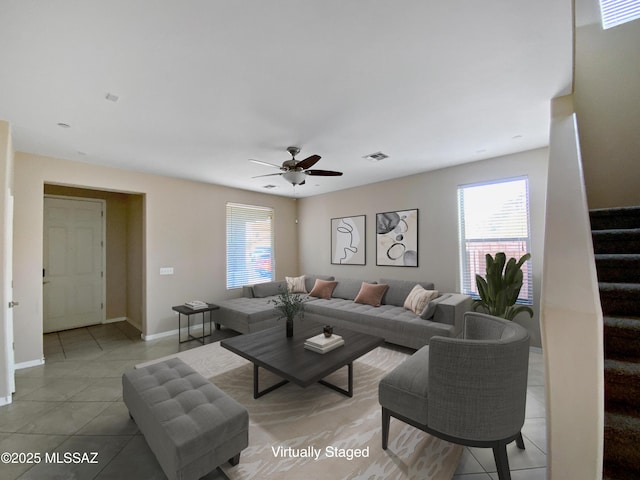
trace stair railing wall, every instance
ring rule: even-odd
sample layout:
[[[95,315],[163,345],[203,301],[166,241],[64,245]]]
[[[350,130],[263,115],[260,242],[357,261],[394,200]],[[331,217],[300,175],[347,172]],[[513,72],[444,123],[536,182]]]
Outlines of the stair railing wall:
[[[602,480],[604,408],[603,351],[603,321],[600,303],[591,232],[581,161],[577,126],[572,95],[552,100],[552,108],[545,230],[545,248],[541,298],[541,331],[545,366],[547,405],[548,478],[558,480],[571,478],[585,480]]]

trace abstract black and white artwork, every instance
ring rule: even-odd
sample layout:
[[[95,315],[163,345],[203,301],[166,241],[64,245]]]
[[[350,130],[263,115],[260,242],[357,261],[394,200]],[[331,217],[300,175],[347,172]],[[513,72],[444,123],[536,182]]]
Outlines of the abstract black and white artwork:
[[[418,267],[418,209],[378,213],[376,215],[376,264],[380,266],[395,266]]]
[[[336,218],[331,219],[331,264],[354,265],[365,265],[366,261],[366,245],[365,236],[366,216],[359,216]]]

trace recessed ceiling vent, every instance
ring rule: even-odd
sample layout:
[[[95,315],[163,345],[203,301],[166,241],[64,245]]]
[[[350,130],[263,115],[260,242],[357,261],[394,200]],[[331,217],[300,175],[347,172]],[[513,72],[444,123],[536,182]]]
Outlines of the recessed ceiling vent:
[[[363,158],[373,162],[379,162],[389,157],[385,154],[381,152],[377,152],[364,156]]]

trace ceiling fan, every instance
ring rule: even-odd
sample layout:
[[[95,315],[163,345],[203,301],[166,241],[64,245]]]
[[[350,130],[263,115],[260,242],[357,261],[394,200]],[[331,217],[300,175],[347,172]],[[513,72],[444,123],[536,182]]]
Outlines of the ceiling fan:
[[[291,154],[292,158],[283,162],[282,166],[258,160],[250,159],[250,161],[259,164],[274,167],[280,169],[281,173],[277,173],[255,176],[251,178],[255,178],[267,176],[280,175],[286,180],[293,185],[305,185],[305,180],[307,175],[316,176],[340,176],[344,174],[341,172],[327,170],[309,169],[313,166],[322,158],[318,155],[312,155],[301,161],[296,160],[295,157],[300,151],[299,147],[290,146],[286,150]]]

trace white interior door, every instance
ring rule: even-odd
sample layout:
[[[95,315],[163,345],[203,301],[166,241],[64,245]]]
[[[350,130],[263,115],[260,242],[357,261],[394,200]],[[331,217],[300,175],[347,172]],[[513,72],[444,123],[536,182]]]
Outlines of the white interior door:
[[[99,200],[51,197],[45,197],[44,206],[43,324],[43,329],[45,333],[101,323],[104,318],[103,217],[104,203]]]
[[[14,211],[13,204],[14,197],[11,194],[6,196],[6,204],[5,219],[6,223],[4,243],[5,265],[4,279],[5,289],[5,298],[9,300],[4,306],[4,311],[6,324],[5,331],[5,348],[8,353],[7,360],[7,368],[9,376],[9,385],[11,394],[15,392],[15,359],[14,350],[13,307],[18,304],[13,301],[13,214]]]

